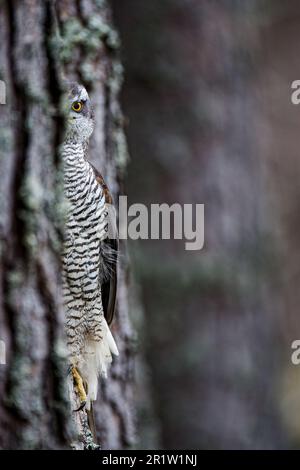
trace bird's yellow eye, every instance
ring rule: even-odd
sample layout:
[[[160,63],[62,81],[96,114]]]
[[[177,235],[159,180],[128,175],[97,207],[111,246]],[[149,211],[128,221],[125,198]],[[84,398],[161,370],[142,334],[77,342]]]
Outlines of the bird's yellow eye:
[[[78,101],[77,101],[73,103],[72,106],[72,110],[78,113],[82,110],[82,103]]]

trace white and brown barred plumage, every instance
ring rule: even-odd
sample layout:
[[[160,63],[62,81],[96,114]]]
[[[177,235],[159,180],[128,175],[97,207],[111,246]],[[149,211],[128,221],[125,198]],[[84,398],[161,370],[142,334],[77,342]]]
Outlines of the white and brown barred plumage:
[[[116,274],[117,238],[107,238],[111,232],[109,224],[113,222],[110,209],[111,197],[102,177],[87,160],[87,144],[94,127],[93,112],[88,94],[83,86],[72,84],[67,103],[70,111],[67,133],[63,149],[64,177],[64,187],[68,208],[63,259],[63,281],[66,318],[66,332],[71,365],[76,367],[87,386],[87,410],[97,397],[98,379],[99,374],[106,376],[108,367],[112,360],[112,354],[118,355],[117,347],[109,328],[114,313],[116,290]]]

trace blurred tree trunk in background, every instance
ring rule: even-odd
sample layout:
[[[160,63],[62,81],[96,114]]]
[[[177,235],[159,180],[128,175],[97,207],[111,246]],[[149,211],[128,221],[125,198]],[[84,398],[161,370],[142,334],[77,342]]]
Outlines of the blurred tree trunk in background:
[[[217,2],[209,0],[154,0],[147,2],[136,0],[114,0],[113,4],[123,43],[127,77],[124,93],[124,107],[130,119],[128,135],[132,162],[130,166],[128,186],[129,203],[205,203],[205,246],[202,252],[186,252],[181,241],[146,241],[132,246],[147,318],[147,329],[144,329],[146,353],[152,376],[154,402],[160,426],[160,445],[165,448],[274,448],[286,445],[286,437],[280,416],[280,407],[278,401],[283,341],[279,315],[283,315],[278,300],[280,255],[273,232],[279,228],[279,219],[269,215],[268,177],[266,165],[268,138],[268,126],[262,108],[259,72],[263,63],[261,36],[262,25],[268,21],[268,2],[222,0]],[[290,363],[290,346],[284,352],[286,362]],[[147,437],[142,435],[143,445],[147,446]],[[144,423],[143,413],[139,419]]]
[[[6,343],[6,365],[0,365],[0,448],[56,448],[69,447],[72,436],[71,415],[66,386],[67,360],[64,346],[60,256],[62,245],[64,217],[62,175],[59,147],[63,137],[64,120],[59,111],[62,85],[61,72],[68,81],[79,81],[87,87],[96,111],[96,126],[90,152],[92,162],[104,175],[117,201],[127,160],[126,144],[122,128],[122,116],[118,101],[118,95],[122,80],[122,69],[118,59],[119,38],[111,23],[110,11],[106,2],[97,0],[25,1],[21,2],[7,0],[0,3],[0,79],[6,83],[7,105],[1,105],[0,154],[1,187],[0,206],[1,259],[0,272],[1,303],[0,308],[0,339]],[[102,448],[125,448],[131,446],[134,438],[132,378],[132,332],[128,318],[127,299],[127,261],[123,255],[119,268],[118,308],[113,329],[121,356],[115,360],[108,380],[103,385],[95,407],[98,435]]]
[[[287,360],[293,341],[300,338],[299,306],[300,302],[300,248],[299,241],[300,225],[299,221],[300,197],[300,184],[299,131],[300,125],[299,114],[300,108],[292,103],[291,98],[292,91],[291,87],[292,81],[300,79],[299,45],[300,41],[300,5],[298,1],[292,0],[283,4],[280,0],[270,2],[272,7],[268,18],[264,21],[262,31],[262,51],[263,61],[259,75],[259,87],[263,97],[262,108],[262,119],[267,145],[265,145],[265,164],[268,177],[267,183],[270,212],[268,218],[274,228],[273,233],[280,262],[276,267],[273,285],[273,295],[276,311],[280,311],[278,325],[284,340],[283,354],[277,364],[280,379],[278,385],[279,408],[285,429],[285,433],[294,448],[300,447],[300,369]]]

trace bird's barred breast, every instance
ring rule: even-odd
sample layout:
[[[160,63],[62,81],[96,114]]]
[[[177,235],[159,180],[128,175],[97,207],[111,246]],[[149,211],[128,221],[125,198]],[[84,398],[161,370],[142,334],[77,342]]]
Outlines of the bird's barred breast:
[[[94,301],[101,293],[100,278],[100,240],[104,238],[107,230],[105,200],[100,186],[96,181],[93,170],[87,161],[78,157],[72,149],[69,153],[69,164],[65,157],[65,192],[68,202],[68,213],[66,226],[64,254],[63,258],[65,278],[70,295],[75,297],[79,296],[86,301]]]

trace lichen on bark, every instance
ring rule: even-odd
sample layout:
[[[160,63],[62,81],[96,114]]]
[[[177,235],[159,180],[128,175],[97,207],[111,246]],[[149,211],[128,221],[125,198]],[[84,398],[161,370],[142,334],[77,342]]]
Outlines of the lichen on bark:
[[[81,437],[72,424],[73,407],[68,398],[68,364],[64,333],[64,316],[61,283],[61,257],[65,214],[60,146],[63,139],[64,116],[60,106],[64,82],[76,80],[87,86],[95,106],[97,120],[94,140],[90,149],[91,160],[104,174],[116,198],[120,190],[121,175],[118,163],[118,155],[125,154],[125,146],[115,145],[115,135],[122,132],[121,110],[118,101],[119,87],[109,85],[114,64],[119,64],[117,54],[118,36],[113,27],[107,2],[94,0],[80,1],[67,0],[38,2],[8,0],[0,3],[0,75],[7,87],[7,105],[1,106],[0,157],[0,171],[3,176],[0,192],[0,339],[6,342],[7,364],[0,367],[0,448],[29,449],[94,448],[84,413],[79,413],[75,419],[83,420]],[[133,415],[131,331],[126,300],[126,288],[125,266],[120,264],[119,304],[114,329],[122,359],[114,364],[111,375],[103,389],[114,390],[114,395],[101,393],[96,408],[99,433],[98,438],[103,448],[128,447],[134,440],[134,422]],[[110,418],[102,420],[103,412]]]

